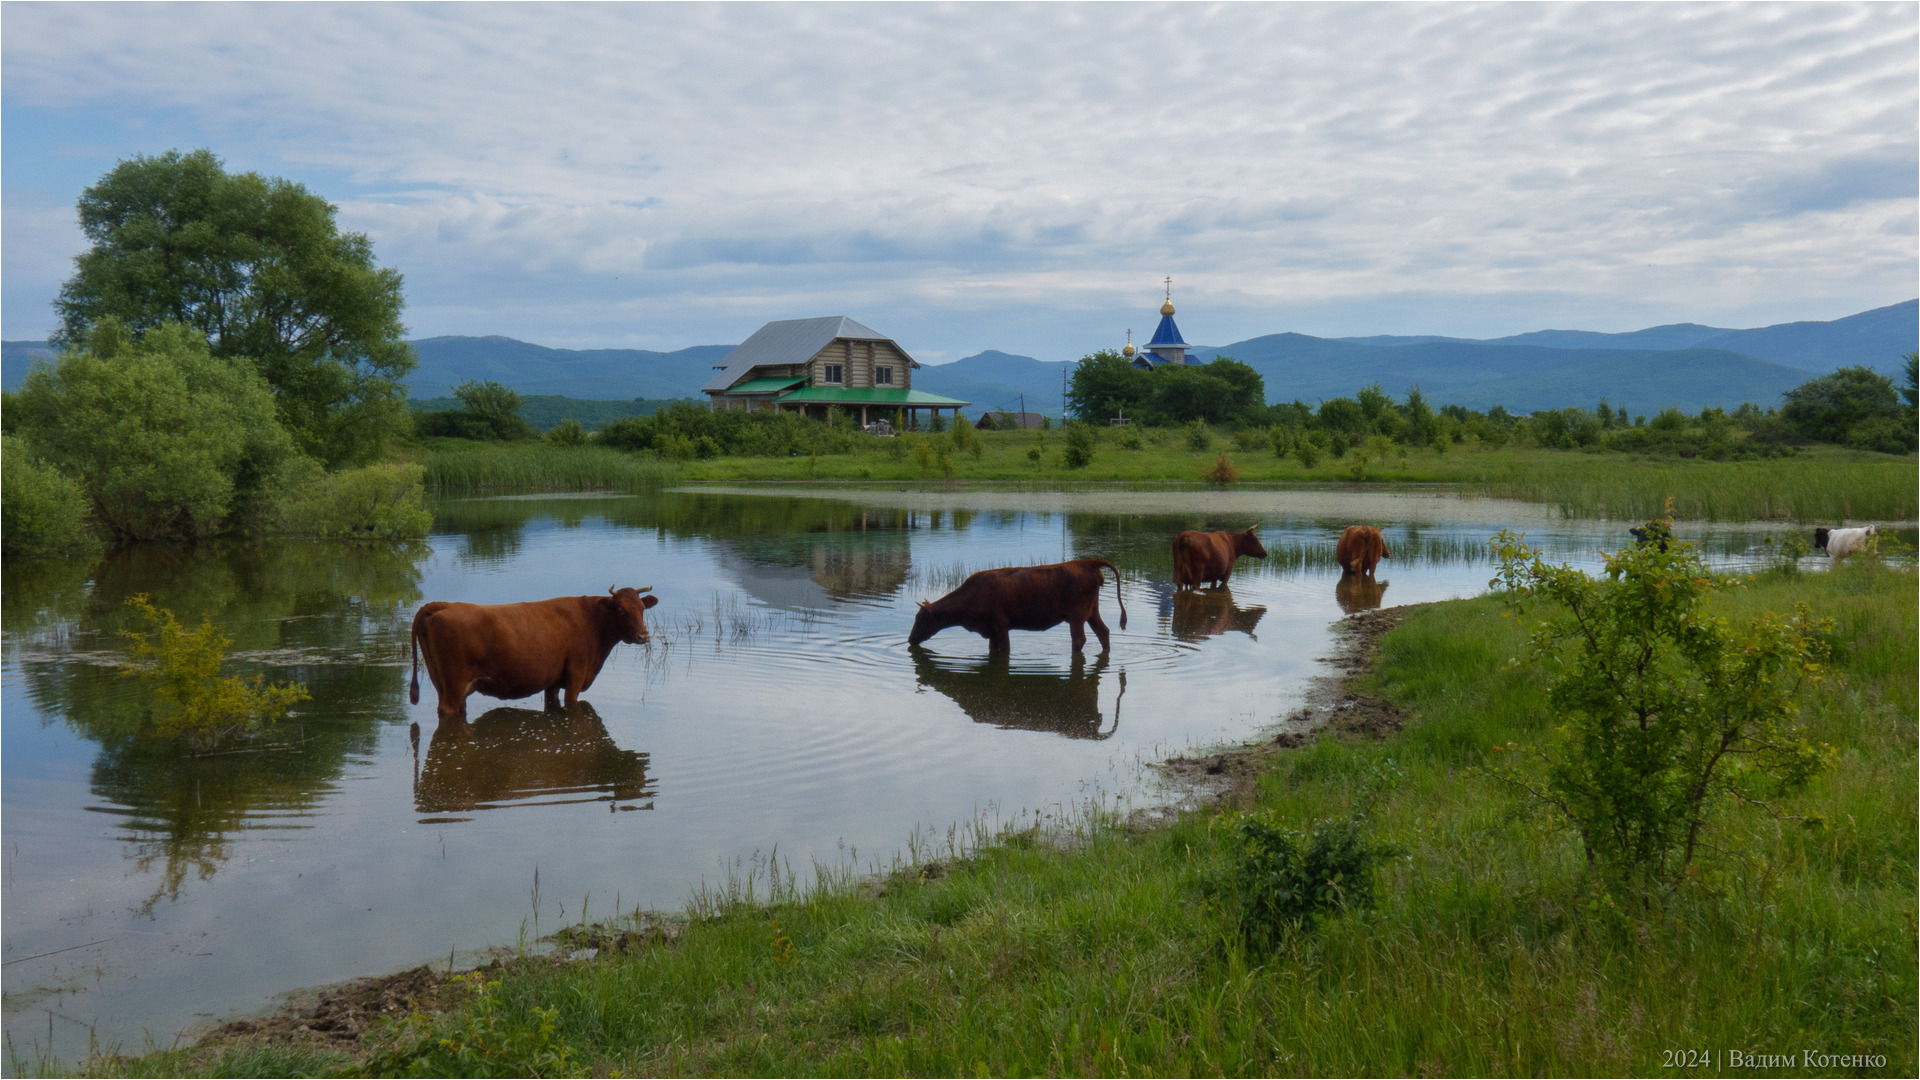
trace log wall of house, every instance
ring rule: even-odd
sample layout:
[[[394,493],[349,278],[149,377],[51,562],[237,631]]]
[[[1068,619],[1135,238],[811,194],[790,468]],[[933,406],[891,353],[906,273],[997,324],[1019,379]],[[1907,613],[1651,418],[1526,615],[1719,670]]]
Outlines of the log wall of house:
[[[852,388],[870,388],[875,386],[873,372],[878,365],[893,367],[893,381],[887,388],[910,389],[911,365],[905,356],[887,342],[836,339],[817,353],[807,364],[808,386],[842,386]],[[843,365],[842,381],[836,384],[826,382],[824,368],[829,362]]]

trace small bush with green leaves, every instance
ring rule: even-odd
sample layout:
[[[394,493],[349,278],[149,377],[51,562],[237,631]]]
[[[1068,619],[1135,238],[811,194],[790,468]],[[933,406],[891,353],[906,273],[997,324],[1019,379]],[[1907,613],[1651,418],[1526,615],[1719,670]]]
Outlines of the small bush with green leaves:
[[[1551,672],[1546,696],[1558,737],[1548,749],[1536,753],[1545,775],[1506,767],[1494,773],[1570,826],[1580,837],[1590,866],[1615,883],[1637,887],[1671,881],[1696,868],[1710,824],[1737,806],[1767,805],[1806,786],[1833,758],[1833,748],[1811,742],[1801,725],[1797,701],[1802,683],[1821,678],[1831,620],[1814,619],[1804,609],[1785,618],[1767,612],[1740,626],[1707,612],[1708,595],[1740,584],[1710,571],[1692,543],[1632,544],[1605,559],[1605,573],[1599,579],[1571,567],[1550,565],[1519,537],[1504,530],[1490,541],[1500,565],[1495,581],[1515,614],[1544,615],[1531,634],[1529,660]]]
[[[296,683],[266,685],[261,674],[248,678],[218,675],[231,641],[206,618],[198,630],[187,630],[168,609],[155,608],[147,594],[135,594],[126,604],[151,627],[147,631],[124,631],[134,663],[125,672],[146,682],[160,706],[151,713],[143,730],[158,737],[183,737],[194,751],[208,751],[283,717],[295,703],[310,698],[306,686]]]
[[[1315,467],[1320,459],[1320,448],[1310,439],[1302,438],[1295,441],[1293,449],[1294,455],[1305,468],[1311,469]]]
[[[582,445],[586,440],[586,432],[580,420],[569,418],[563,420],[546,432],[544,437],[548,442],[558,446],[571,447]]]
[[[1218,820],[1228,829],[1228,864],[1223,882],[1215,882],[1211,891],[1229,897],[1243,941],[1254,953],[1270,951],[1295,935],[1309,930],[1321,916],[1342,909],[1365,909],[1373,904],[1373,867],[1393,852],[1367,839],[1362,828],[1372,801],[1364,799],[1349,818],[1319,821],[1304,829],[1284,825],[1275,811],[1239,813]]]
[[[1204,420],[1192,419],[1185,426],[1186,445],[1189,450],[1198,453],[1205,453],[1212,448],[1212,432]]]
[[[1076,421],[1068,423],[1064,456],[1065,463],[1071,468],[1081,468],[1090,464],[1094,456],[1096,439],[1091,427],[1084,423]]]

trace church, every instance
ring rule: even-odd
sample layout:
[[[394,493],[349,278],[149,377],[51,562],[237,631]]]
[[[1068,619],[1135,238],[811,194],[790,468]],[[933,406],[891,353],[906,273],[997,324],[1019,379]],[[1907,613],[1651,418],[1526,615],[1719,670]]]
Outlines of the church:
[[[1182,338],[1181,333],[1174,321],[1175,308],[1171,301],[1171,278],[1165,280],[1166,298],[1160,310],[1161,318],[1152,338],[1143,351],[1137,350],[1131,341],[1131,330],[1121,353],[1137,368],[1150,370],[1163,365],[1184,365],[1190,362],[1186,352],[1190,347]]]

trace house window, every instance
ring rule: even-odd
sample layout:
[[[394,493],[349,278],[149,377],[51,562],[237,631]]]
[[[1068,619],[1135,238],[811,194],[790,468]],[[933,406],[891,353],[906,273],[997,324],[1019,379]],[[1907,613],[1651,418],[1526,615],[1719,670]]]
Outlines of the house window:
[[[874,380],[876,385],[889,385],[893,383],[893,368],[889,366],[880,366],[875,368],[875,376]]]
[[[843,364],[824,364],[824,370],[823,381],[829,383],[841,383],[843,379]]]

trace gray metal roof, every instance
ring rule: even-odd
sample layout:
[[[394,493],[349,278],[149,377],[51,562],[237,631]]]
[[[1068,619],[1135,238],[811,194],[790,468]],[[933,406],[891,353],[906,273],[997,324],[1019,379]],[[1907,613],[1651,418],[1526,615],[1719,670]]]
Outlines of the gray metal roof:
[[[716,367],[716,374],[701,388],[704,393],[723,392],[747,376],[757,366],[805,363],[834,340],[841,338],[888,342],[917,368],[918,364],[893,340],[844,315],[818,318],[773,321],[766,324],[724,357]]]

